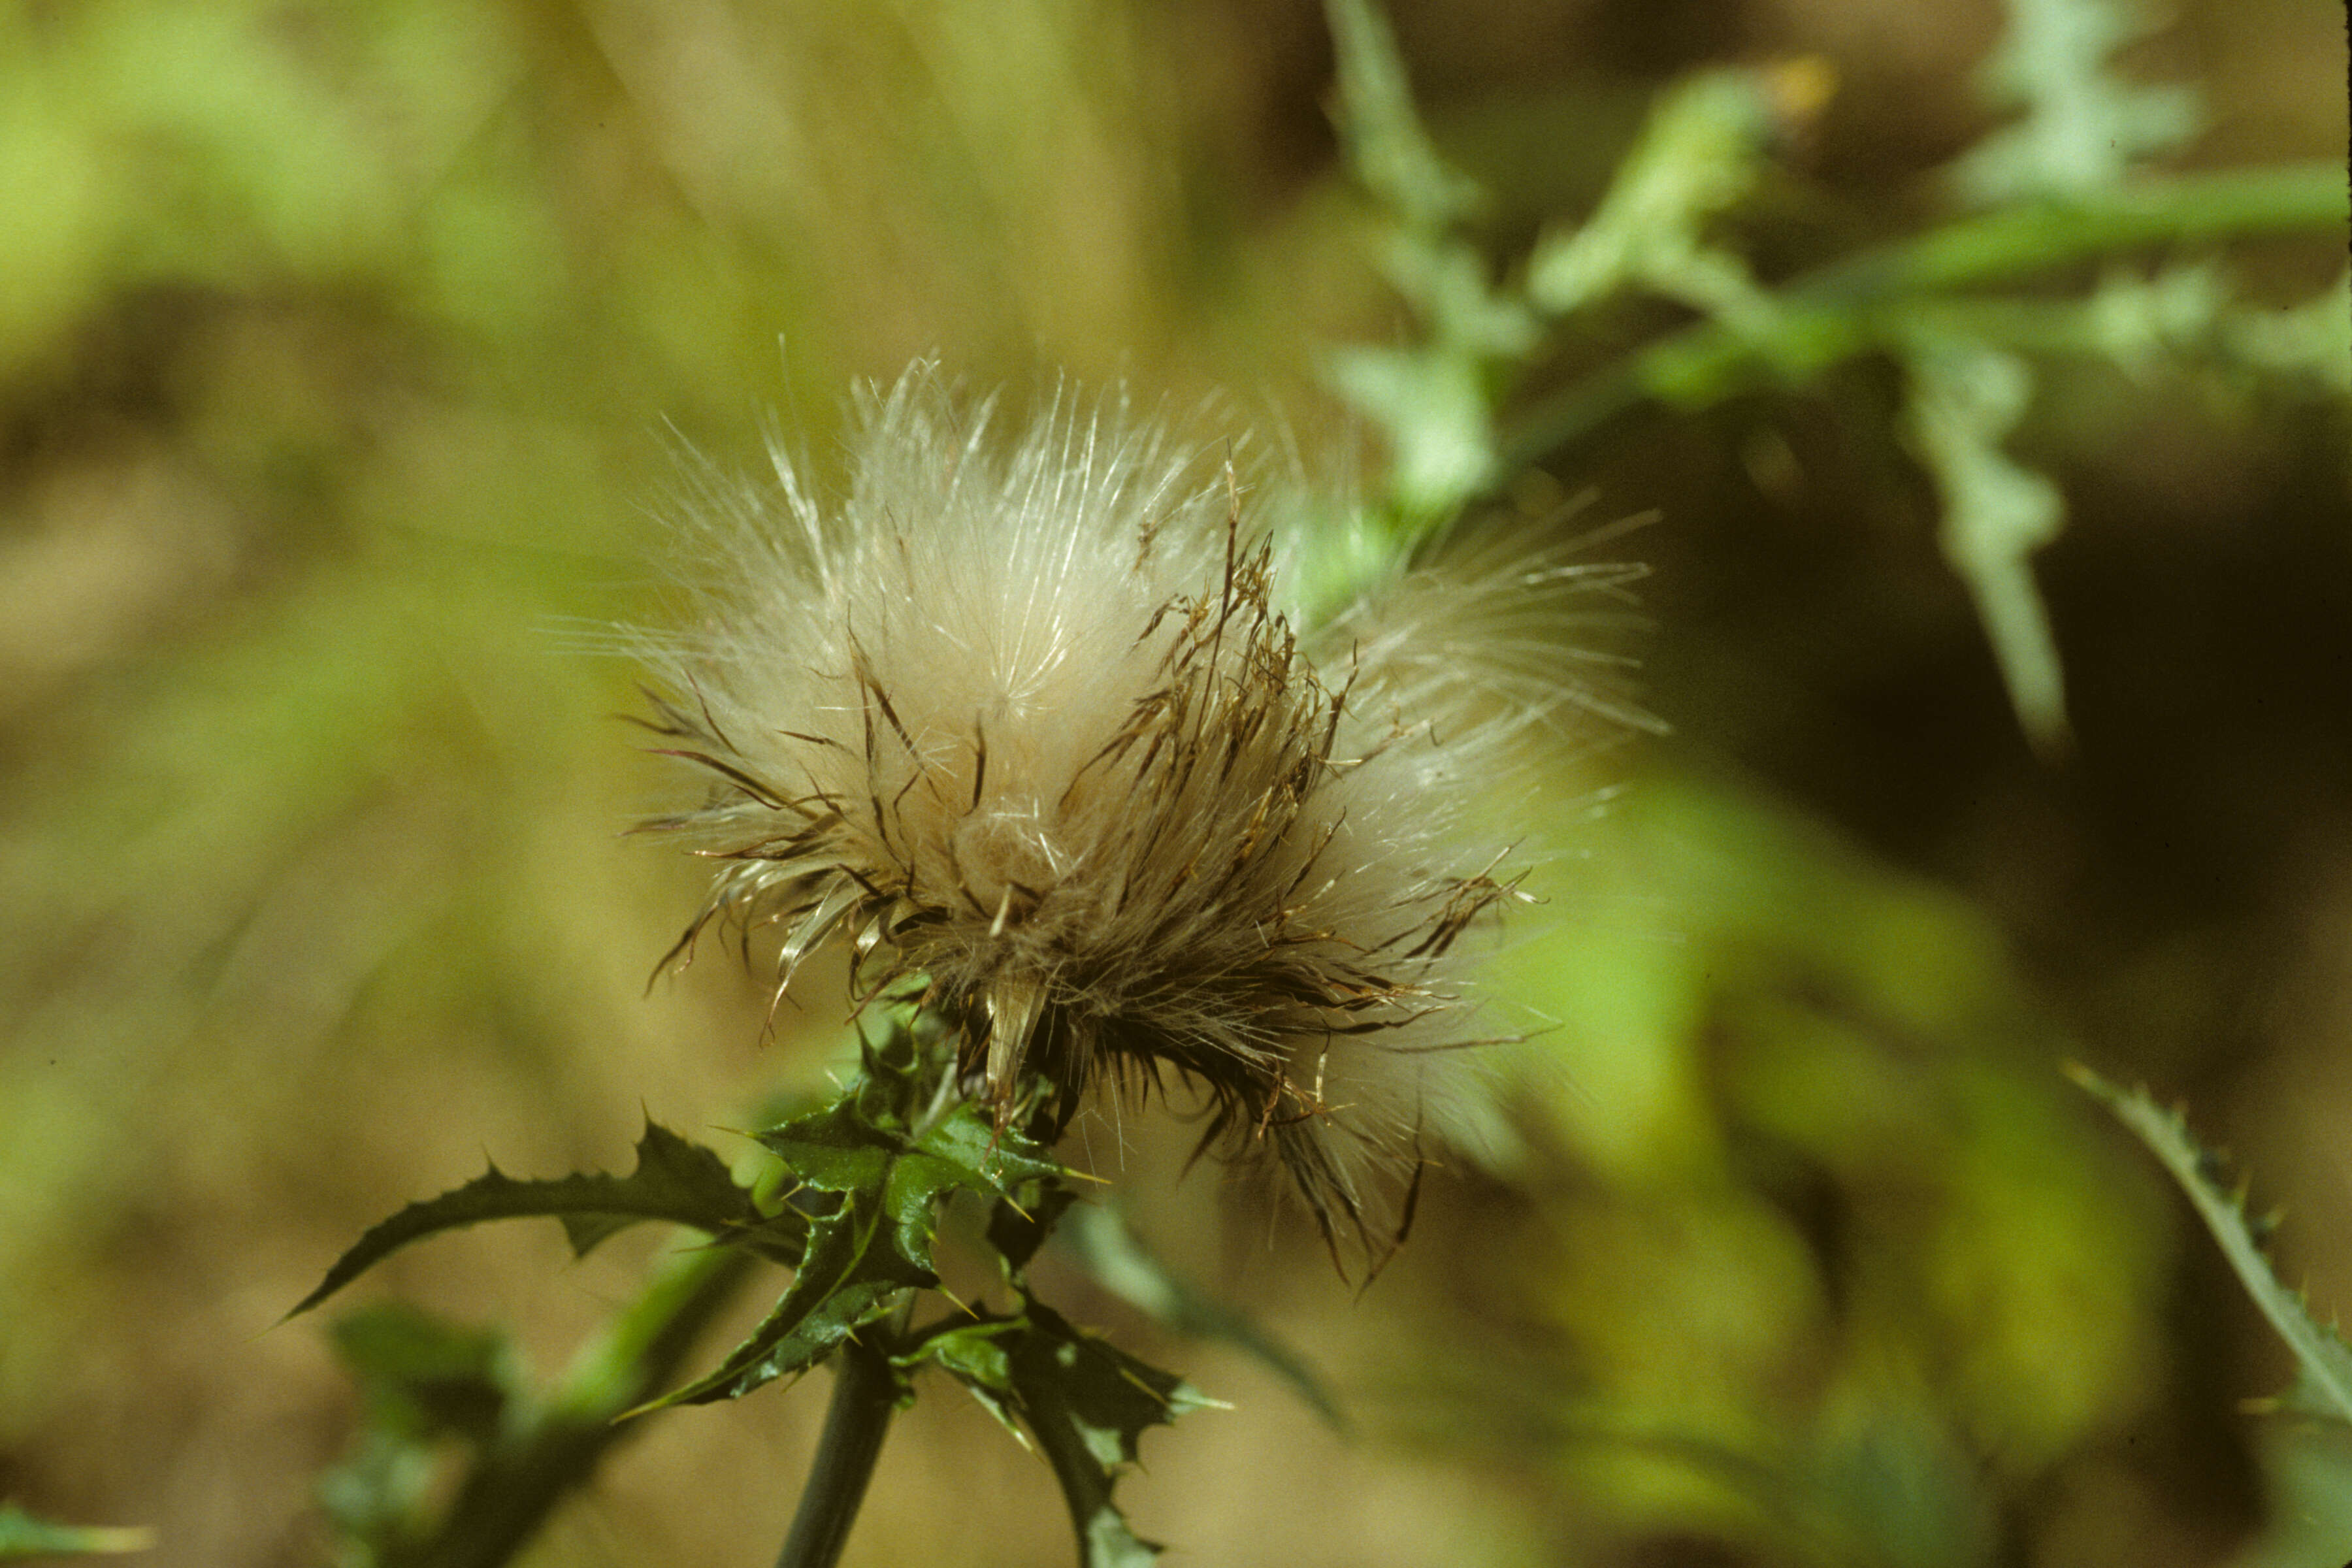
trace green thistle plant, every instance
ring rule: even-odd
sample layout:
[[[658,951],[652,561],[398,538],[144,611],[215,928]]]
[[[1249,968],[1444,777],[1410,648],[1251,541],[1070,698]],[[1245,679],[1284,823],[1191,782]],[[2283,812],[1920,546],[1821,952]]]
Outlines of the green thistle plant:
[[[1601,665],[1562,661],[1560,595],[1621,595],[1633,570],[1507,557],[1447,578],[1423,570],[1436,540],[1538,464],[1570,462],[1629,415],[1688,416],[1745,393],[1811,387],[1844,363],[1874,354],[1906,373],[1905,429],[1942,506],[1945,550],[1975,596],[2024,729],[2046,748],[2065,742],[2063,688],[2028,558],[2063,520],[2059,490],[2006,451],[2045,361],[2064,353],[2125,360],[2203,332],[2248,363],[2340,377],[2338,290],[2282,323],[2231,318],[2212,288],[2115,278],[2084,298],[2010,289],[2071,265],[2137,250],[2339,226],[2341,178],[2328,168],[2141,176],[2133,164],[2178,132],[2170,109],[2095,88],[2121,30],[2084,24],[2057,53],[2013,43],[2006,79],[2027,120],[1954,167],[1952,188],[1982,206],[1788,279],[1761,274],[1741,248],[1743,208],[1828,83],[1810,68],[1704,71],[1666,91],[1608,193],[1583,222],[1549,221],[1526,257],[1489,256],[1469,226],[1482,197],[1419,124],[1393,39],[1366,0],[1331,0],[1342,144],[1386,225],[1381,265],[1420,328],[1413,342],[1335,353],[1328,375],[1389,447],[1369,503],[1294,539],[1252,521],[1237,477],[1114,410],[1059,402],[1026,431],[1006,430],[921,369],[868,402],[846,499],[819,506],[790,463],[764,488],[701,474],[688,510],[698,582],[683,629],[637,637],[659,684],[651,727],[707,781],[705,800],[646,826],[714,859],[719,875],[673,958],[714,927],[742,939],[778,927],[778,996],[821,947],[849,951],[862,1068],[832,1103],[775,1109],[741,1164],[649,1125],[633,1173],[519,1182],[495,1171],[369,1231],[302,1309],[412,1240],[493,1218],[557,1217],[578,1254],[647,1220],[700,1233],[549,1395],[526,1388],[502,1340],[390,1309],[348,1320],[338,1334],[368,1401],[367,1434],[325,1489],[352,1563],[487,1567],[508,1560],[609,1449],[662,1407],[732,1398],[830,1363],[834,1405],[782,1564],[808,1568],[838,1556],[894,1413],[926,1367],[961,1383],[1053,1467],[1087,1565],[1149,1562],[1112,1495],[1144,1432],[1204,1403],[1181,1378],[1133,1361],[1033,1297],[1027,1268],[1066,1215],[1079,1260],[1116,1291],[1246,1346],[1321,1400],[1297,1357],[1123,1248],[1108,1211],[1082,1206],[1053,1144],[1090,1107],[1196,1093],[1209,1109],[1203,1150],[1282,1173],[1339,1257],[1374,1271],[1410,1226],[1425,1129],[1440,1124],[1468,1029],[1458,939],[1517,891],[1519,870],[1470,833],[1464,801],[1518,727],[1556,718],[1643,722]],[[1561,363],[1540,397],[1520,395],[1591,312],[1648,293],[1701,313],[1602,364]],[[965,1305],[937,1292],[940,1214],[955,1201],[986,1207],[987,1298]],[[792,1282],[747,1339],[703,1372],[688,1370],[694,1340],[767,1261]],[[2019,0],[2014,31],[2116,15],[2094,0]],[[470,1458],[445,1503],[428,1459],[455,1440]]]
[[[1371,1276],[1407,1236],[1422,1177],[1422,1137],[1442,1124],[1466,1035],[1462,936],[1518,891],[1503,849],[1469,836],[1470,801],[1528,726],[1631,711],[1606,680],[1563,676],[1556,605],[1577,594],[1620,595],[1629,571],[1540,558],[1482,560],[1443,582],[1377,552],[1336,593],[1330,570],[1302,574],[1335,612],[1320,626],[1292,621],[1287,568],[1313,545],[1252,524],[1231,464],[1209,465],[1111,406],[1086,412],[1066,397],[1003,443],[926,365],[866,400],[845,503],[826,510],[782,460],[772,491],[701,476],[684,527],[698,574],[685,628],[635,637],[662,685],[647,726],[709,782],[701,805],[645,824],[717,862],[713,891],[664,965],[717,924],[740,939],[779,927],[778,998],[828,942],[849,951],[852,1011],[870,1027],[858,1073],[831,1104],[763,1122],[763,1166],[747,1181],[711,1151],[649,1124],[632,1174],[520,1182],[495,1171],[373,1228],[296,1310],[307,1310],[409,1242],[490,1218],[558,1217],[582,1256],[625,1226],[662,1220],[710,1238],[649,1296],[645,1320],[551,1406],[520,1390],[495,1343],[397,1313],[347,1322],[342,1345],[370,1386],[377,1435],[328,1489],[361,1563],[446,1568],[501,1562],[635,1416],[736,1396],[831,1362],[838,1373],[825,1436],[782,1563],[809,1568],[836,1559],[893,1412],[926,1366],[955,1379],[1049,1461],[1089,1566],[1150,1561],[1111,1500],[1143,1431],[1207,1402],[1184,1382],[1105,1344],[1033,1297],[1026,1267],[1077,1196],[1052,1146],[1097,1104],[1192,1098],[1207,1110],[1200,1150],[1280,1171],[1341,1267]],[[752,1259],[789,1267],[793,1281],[752,1333],[709,1371],[667,1388],[694,1332],[740,1284]],[[967,1304],[942,1293],[934,1254],[941,1212],[961,1194],[990,1209],[983,1240],[1003,1295]],[[400,1479],[416,1446],[454,1434],[479,1454],[454,1508],[430,1523]],[[1297,1359],[1237,1315],[1193,1308],[1188,1321],[1248,1347],[1330,1409]],[[1097,1222],[1078,1251],[1135,1290],[1139,1257]],[[1177,1306],[1198,1298],[1165,1282],[1150,1294]]]

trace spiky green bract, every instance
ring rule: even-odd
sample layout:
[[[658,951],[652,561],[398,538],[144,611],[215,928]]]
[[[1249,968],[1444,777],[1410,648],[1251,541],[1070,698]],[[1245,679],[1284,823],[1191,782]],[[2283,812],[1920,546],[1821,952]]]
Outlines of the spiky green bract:
[[[1276,605],[1280,551],[1243,517],[1235,477],[1110,407],[1080,408],[1067,395],[1003,440],[922,365],[883,394],[866,394],[845,500],[820,509],[786,463],[772,490],[709,483],[688,525],[715,556],[682,636],[646,637],[646,655],[664,679],[653,727],[712,784],[700,808],[652,822],[720,863],[713,892],[679,947],[712,922],[782,930],[780,994],[803,959],[832,940],[848,946],[859,1002],[905,982],[961,1031],[961,1075],[1004,1129],[1040,1085],[1046,1132],[1057,1131],[1105,1082],[1140,1096],[1185,1085],[1206,1100],[1202,1148],[1271,1153],[1329,1236],[1384,1242],[1417,1158],[1426,1054],[1458,1042],[1456,937],[1513,889],[1495,847],[1465,852],[1453,839],[1516,711],[1491,723],[1452,723],[1475,703],[1441,701],[1432,668],[1397,659],[1398,639],[1333,640],[1318,667]]]
[[[910,1033],[899,1028],[864,1051],[864,1075],[829,1108],[757,1135],[799,1182],[802,1193],[832,1195],[829,1201],[807,1203],[807,1239],[791,1287],[761,1325],[712,1372],[647,1408],[738,1397],[775,1379],[804,1371],[830,1354],[856,1331],[894,1310],[915,1290],[935,1285],[931,1251],[939,1205],[952,1193],[967,1190],[993,1200],[1009,1196],[1016,1184],[1058,1175],[1060,1164],[1014,1132],[998,1131],[971,1103],[962,1101],[934,1120],[919,1120],[937,1084]]]
[[[2181,1113],[2160,1109],[2144,1088],[2125,1091],[2085,1067],[2070,1063],[2066,1070],[2075,1082],[2104,1102],[2158,1157],[2187,1194],[2250,1295],[2296,1357],[2301,1374],[2287,1402],[2299,1413],[2352,1425],[2352,1350],[2336,1328],[2316,1321],[2302,1291],[2289,1291],[2278,1279],[2263,1249],[2262,1235],[2268,1227],[2248,1218],[2242,1189],[2233,1191],[2222,1185],[2220,1158],[2197,1142]]]

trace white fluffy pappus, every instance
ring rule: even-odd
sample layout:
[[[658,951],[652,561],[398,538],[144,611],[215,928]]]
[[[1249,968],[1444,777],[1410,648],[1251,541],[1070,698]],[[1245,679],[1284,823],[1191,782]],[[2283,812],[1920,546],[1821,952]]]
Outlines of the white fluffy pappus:
[[[1272,582],[1282,554],[1244,520],[1232,471],[1111,407],[1083,408],[1066,394],[1024,429],[1003,434],[919,363],[888,390],[862,393],[846,497],[821,507],[780,455],[774,488],[705,482],[686,523],[707,556],[684,631],[646,636],[662,748],[703,770],[711,792],[700,807],[646,823],[720,862],[712,892],[671,957],[712,923],[782,929],[779,998],[804,958],[832,940],[849,946],[856,1005],[908,985],[957,1028],[963,1079],[1001,1118],[1034,1112],[1053,1135],[1103,1086],[1139,1098],[1184,1086],[1202,1097],[1205,1151],[1268,1154],[1286,1173],[1328,1239],[1385,1251],[1409,1223],[1430,1068],[1465,1039],[1456,938],[1517,888],[1502,847],[1464,844],[1467,798],[1512,731],[1597,688],[1439,643],[1474,637],[1486,616],[1406,574],[1390,584],[1392,613],[1360,604],[1302,647]],[[1520,569],[1485,584],[1488,600],[1527,590]]]

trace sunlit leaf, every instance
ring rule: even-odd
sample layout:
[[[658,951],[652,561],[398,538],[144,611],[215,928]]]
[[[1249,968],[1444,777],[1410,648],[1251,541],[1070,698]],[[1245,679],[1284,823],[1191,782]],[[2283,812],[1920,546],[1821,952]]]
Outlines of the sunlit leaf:
[[[1426,229],[1441,229],[1473,212],[1482,198],[1476,184],[1443,160],[1422,125],[1391,30],[1379,8],[1368,0],[1328,0],[1326,10],[1337,58],[1338,101],[1335,117],[1351,169],[1369,191],[1407,223]]]
[[[1620,166],[1609,190],[1586,223],[1547,235],[1528,262],[1528,292],[1533,303],[1556,315],[1584,308],[1629,285],[1642,286],[1733,319],[1765,309],[1764,298],[1739,256],[1705,242],[1704,226],[1749,195],[1784,125],[1813,115],[1832,90],[1827,67],[1809,61],[1768,70],[1722,69],[1696,72],[1662,94],[1638,142]]]

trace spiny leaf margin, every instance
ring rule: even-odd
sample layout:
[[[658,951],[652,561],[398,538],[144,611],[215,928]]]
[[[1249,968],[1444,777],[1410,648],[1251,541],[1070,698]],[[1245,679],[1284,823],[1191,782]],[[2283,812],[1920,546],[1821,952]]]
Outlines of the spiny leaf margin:
[[[2285,1289],[2273,1272],[2255,1227],[2245,1214],[2243,1190],[2229,1192],[2220,1183],[2221,1158],[2197,1142],[2180,1111],[2160,1109],[2143,1087],[2126,1092],[2081,1064],[2069,1063],[2064,1069],[2072,1079],[2103,1103],[2151,1150],[2185,1191],[2249,1293],[2296,1357],[2303,1374],[2297,1405],[2307,1412],[2352,1425],[2352,1348],[2333,1327],[2321,1325],[2312,1315],[2304,1294]]]
[[[1112,1495],[1118,1478],[1136,1464],[1140,1434],[1192,1410],[1219,1405],[1178,1375],[1151,1366],[1083,1331],[1024,1293],[1017,1314],[943,1324],[896,1362],[908,1372],[929,1362],[958,1379],[1015,1436],[1025,1425],[1061,1486],[1080,1547],[1082,1568],[1151,1568],[1163,1548],[1135,1534]]]
[[[636,1147],[637,1166],[626,1178],[596,1172],[543,1180],[517,1180],[492,1167],[484,1174],[435,1198],[411,1204],[371,1228],[331,1268],[321,1283],[286,1315],[289,1319],[310,1311],[393,1252],[436,1234],[501,1218],[552,1217],[563,1222],[576,1258],[617,1231],[646,1220],[661,1220],[695,1228],[784,1262],[793,1261],[802,1242],[798,1216],[765,1215],[717,1153],[648,1120]]]

